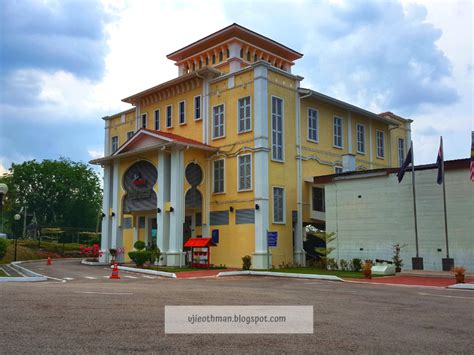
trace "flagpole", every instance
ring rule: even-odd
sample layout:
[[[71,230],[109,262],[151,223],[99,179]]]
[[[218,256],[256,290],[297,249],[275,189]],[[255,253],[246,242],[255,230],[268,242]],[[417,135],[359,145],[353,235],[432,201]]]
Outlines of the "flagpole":
[[[442,172],[443,192],[444,212],[445,225],[445,229],[446,247],[447,259],[449,259],[449,252],[448,235],[447,214],[446,198],[445,187],[445,176],[444,161],[444,157],[443,140],[441,135],[440,139],[441,155],[441,168]]]
[[[415,171],[414,156],[413,141],[411,141],[411,158],[412,162],[411,166],[412,174],[412,183],[413,197],[414,217],[415,236],[416,248],[416,257],[419,258],[419,247],[418,238],[417,217],[416,198],[415,177]]]

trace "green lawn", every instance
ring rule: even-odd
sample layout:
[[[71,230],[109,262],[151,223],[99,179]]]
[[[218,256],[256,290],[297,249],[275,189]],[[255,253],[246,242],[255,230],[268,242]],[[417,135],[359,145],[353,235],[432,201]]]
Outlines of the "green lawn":
[[[63,243],[47,242],[41,242],[41,248],[38,248],[38,241],[30,240],[18,240],[17,253],[17,260],[20,261],[40,259],[44,259],[48,254],[53,253],[62,254],[63,248]],[[79,256],[79,248],[80,244],[74,243],[66,243],[64,246],[65,254],[71,257],[75,256]],[[5,264],[14,261],[14,241],[12,240],[7,248],[7,252],[3,259],[0,259],[0,264]]]
[[[364,276],[361,272],[347,271],[331,271],[323,269],[316,268],[310,267],[295,267],[297,268],[292,268],[274,269],[269,271],[276,272],[294,273],[309,274],[328,275],[332,275],[337,276],[343,278],[364,278]],[[373,277],[377,277],[374,274]]]

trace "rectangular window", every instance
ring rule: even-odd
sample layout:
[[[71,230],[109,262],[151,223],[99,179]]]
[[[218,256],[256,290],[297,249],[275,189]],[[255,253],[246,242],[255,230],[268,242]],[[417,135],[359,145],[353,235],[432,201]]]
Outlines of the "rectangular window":
[[[229,211],[213,211],[215,212],[210,212],[210,225],[228,225],[229,223]]]
[[[380,158],[384,158],[384,133],[381,131],[377,130],[376,133],[376,139],[377,153],[377,157]]]
[[[308,139],[309,141],[318,142],[318,111],[314,109],[310,108],[308,110]]]
[[[127,140],[128,140],[133,137],[134,133],[134,131],[130,131],[128,132],[127,133]]]
[[[220,159],[213,162],[213,192],[216,193],[223,193],[224,191],[224,159]]]
[[[171,128],[172,126],[172,105],[168,105],[166,109],[166,126],[167,128]]]
[[[365,126],[360,124],[357,124],[357,152],[360,153],[365,153]]]
[[[343,146],[343,139],[342,122],[342,118],[338,117],[334,117],[333,126],[333,136],[334,134],[333,144],[335,147],[342,148]]]
[[[113,153],[118,150],[118,136],[113,136],[111,139],[111,145],[112,153]]]
[[[237,209],[236,211],[235,224],[254,224],[255,222],[255,209],[251,208],[252,209]]]
[[[251,107],[250,96],[248,97],[242,98],[238,100],[238,133],[242,133],[251,131]]]
[[[335,166],[334,170],[336,174],[344,173],[343,172],[343,168],[339,166]]]
[[[398,150],[399,166],[402,166],[405,158],[405,140],[401,138],[399,138],[398,141]]]
[[[252,167],[251,154],[244,155],[240,155],[238,158],[238,191],[247,191],[252,189]]]
[[[225,133],[225,124],[224,109],[224,105],[222,104],[214,107],[213,106],[212,137],[214,139],[224,137]]]
[[[160,111],[159,109],[154,111],[154,129],[156,130],[160,130]]]
[[[141,127],[145,129],[147,128],[147,114],[145,113],[141,115]]]
[[[273,223],[285,223],[285,197],[284,188],[280,187],[273,187]]]
[[[181,101],[180,103],[179,101],[179,123],[180,125],[186,123],[185,110],[185,101]]]
[[[283,100],[276,97],[272,97],[271,114],[272,122],[271,120],[272,132],[272,160],[282,161],[284,160],[283,135]]]
[[[194,119],[196,120],[200,120],[201,118],[201,96],[196,96],[194,99]],[[207,61],[207,58],[206,59]]]
[[[314,187],[312,189],[312,210],[314,211],[325,212],[325,193],[324,188]]]

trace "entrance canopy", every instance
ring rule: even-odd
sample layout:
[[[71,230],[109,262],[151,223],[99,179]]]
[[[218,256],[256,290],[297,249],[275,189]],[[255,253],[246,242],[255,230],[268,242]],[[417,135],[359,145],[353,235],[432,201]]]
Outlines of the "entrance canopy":
[[[212,241],[212,239],[210,238],[190,238],[184,245],[184,247],[199,248],[203,247],[207,247],[216,246]]]
[[[109,163],[118,158],[154,150],[158,148],[165,148],[175,146],[179,146],[213,152],[218,150],[218,148],[205,144],[189,138],[165,132],[146,129],[143,128],[136,132],[134,136],[128,140],[112,154],[108,156],[90,161],[91,164],[97,164],[101,165]]]

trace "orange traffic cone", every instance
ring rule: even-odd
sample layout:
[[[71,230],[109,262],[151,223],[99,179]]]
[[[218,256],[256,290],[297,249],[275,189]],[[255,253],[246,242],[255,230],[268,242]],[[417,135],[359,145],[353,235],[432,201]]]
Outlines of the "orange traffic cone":
[[[118,274],[118,266],[117,262],[114,262],[113,270],[112,271],[112,276],[111,274],[110,279],[120,279],[120,276]]]
[[[48,256],[47,261],[47,265],[49,265],[47,266],[52,265],[52,260],[50,256]]]

